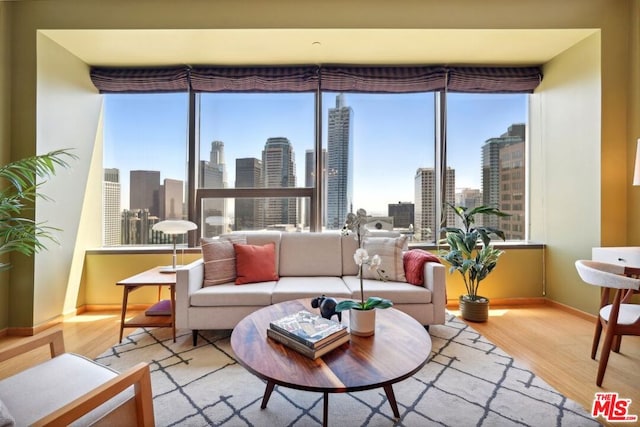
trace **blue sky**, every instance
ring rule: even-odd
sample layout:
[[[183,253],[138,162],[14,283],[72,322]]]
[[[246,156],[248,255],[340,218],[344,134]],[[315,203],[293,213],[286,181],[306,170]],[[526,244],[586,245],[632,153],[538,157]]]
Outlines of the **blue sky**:
[[[345,94],[346,104],[354,110],[354,208],[362,207],[373,213],[386,215],[387,204],[402,201],[413,201],[415,172],[418,167],[433,167],[434,110],[433,93],[396,95]],[[235,157],[260,157],[267,138],[277,136],[287,137],[293,145],[296,157],[298,186],[304,185],[304,151],[312,148],[314,136],[314,103],[312,94],[208,94],[201,97],[201,160],[208,160],[211,140],[224,141],[228,184],[233,187],[235,174]],[[104,167],[119,167],[123,192],[123,208],[128,207],[128,179],[130,170],[161,170],[161,178],[185,179],[187,123],[187,94],[164,94],[160,95],[105,95],[105,146]],[[448,94],[448,158],[450,166],[456,169],[456,187],[480,188],[481,147],[487,139],[500,136],[511,124],[527,122],[526,95],[482,95]],[[323,95],[323,144],[326,148],[326,119],[328,109],[334,107],[336,93]]]

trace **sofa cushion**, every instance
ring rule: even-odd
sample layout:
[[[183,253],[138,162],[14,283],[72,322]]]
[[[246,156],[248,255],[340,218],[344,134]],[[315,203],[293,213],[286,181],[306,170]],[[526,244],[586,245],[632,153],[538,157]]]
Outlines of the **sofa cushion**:
[[[70,353],[65,353],[54,358],[41,363],[0,381],[0,398],[5,404],[14,418],[16,426],[23,426],[30,425],[41,418],[77,398],[83,395],[116,376],[117,372],[84,357]],[[84,426],[92,424],[100,418],[134,396],[132,386],[101,406],[90,412],[71,425],[78,426]],[[32,392],[38,390],[37,394]]]
[[[236,255],[236,274],[235,285],[260,282],[278,280],[278,276],[276,273],[276,268],[275,243],[271,242],[264,245],[233,244]]]
[[[279,276],[342,276],[341,235],[336,232],[305,232],[301,233],[282,233],[280,247],[280,257]]]
[[[432,302],[432,292],[426,288],[421,286],[417,286],[404,282],[384,281],[368,279],[363,279],[365,299],[371,296],[376,296],[390,300],[395,304],[427,304]],[[344,276],[343,280],[352,293],[351,299],[359,300],[360,296],[360,281],[358,276]]]
[[[267,281],[244,286],[238,286],[233,282],[220,285],[202,288],[190,295],[190,305],[200,307],[256,306],[267,306],[271,304],[272,294],[276,281]]]
[[[238,235],[229,235],[218,238],[209,238],[203,237],[201,240],[201,248],[204,265],[204,277],[203,286],[217,285],[236,280],[236,259],[233,244],[246,244],[246,237]]]
[[[285,301],[302,298],[311,298],[323,295],[334,297],[351,298],[351,292],[347,287],[342,278],[329,276],[317,276],[315,277],[281,277],[274,288],[271,303],[274,304]]]
[[[387,280],[394,281],[406,282],[403,261],[403,253],[407,248],[408,245],[406,236],[394,237],[365,237],[363,243],[363,247],[368,253],[370,257],[377,255],[381,258],[380,270]],[[363,277],[366,279],[379,279],[378,271],[363,267]]]
[[[422,286],[424,283],[424,264],[427,262],[435,262],[440,263],[439,259],[436,255],[421,249],[413,249],[403,253],[403,260],[405,273],[407,282],[416,285]]]
[[[0,399],[0,427],[13,427],[15,424],[15,420],[4,403]]]

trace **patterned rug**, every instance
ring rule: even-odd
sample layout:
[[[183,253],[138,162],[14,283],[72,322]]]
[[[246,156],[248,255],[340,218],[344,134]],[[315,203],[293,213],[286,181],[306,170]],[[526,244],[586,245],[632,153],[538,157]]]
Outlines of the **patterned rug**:
[[[595,426],[600,425],[581,406],[565,397],[460,320],[450,315],[446,324],[431,326],[430,333],[433,343],[431,359],[416,375],[393,386],[401,416],[401,420],[395,420],[383,389],[329,395],[329,426],[453,426],[457,427],[476,426]],[[236,362],[229,341],[230,332],[202,332],[196,348],[192,346],[190,331],[179,331],[176,344],[172,342],[170,328],[158,329],[139,329],[95,360],[121,371],[143,360],[151,364],[156,424],[161,427],[176,426],[317,426],[322,424],[323,399],[321,393],[306,392],[277,386],[265,410],[261,410],[260,405],[265,384]]]

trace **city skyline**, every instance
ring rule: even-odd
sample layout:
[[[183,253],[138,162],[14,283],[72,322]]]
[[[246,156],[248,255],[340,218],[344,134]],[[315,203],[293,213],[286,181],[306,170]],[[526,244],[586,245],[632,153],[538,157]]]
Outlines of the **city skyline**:
[[[354,209],[362,207],[372,214],[386,215],[388,202],[413,201],[413,178],[418,168],[434,166],[429,156],[433,143],[432,94],[401,95],[345,94],[346,104],[354,110]],[[200,138],[204,150],[208,150],[212,141],[223,141],[228,177],[235,177],[235,158],[260,157],[256,148],[275,135],[289,138],[295,154],[296,176],[304,177],[305,152],[313,147],[313,97],[308,94],[291,94],[263,97],[258,95],[216,94],[215,99],[203,98]],[[129,170],[160,170],[163,178],[184,179],[184,161],[186,141],[176,145],[175,140],[184,141],[186,132],[186,98],[180,98],[179,94],[169,94],[150,102],[149,96],[106,96],[104,168],[113,167],[121,170],[123,210],[126,206],[128,187],[127,178]],[[501,135],[510,125],[526,121],[526,98],[494,94],[460,98],[462,94],[450,94],[448,117],[449,165],[457,170],[456,188],[480,188],[481,146],[489,139]],[[328,111],[335,102],[336,93],[323,95],[323,141],[326,149]],[[406,165],[380,174],[384,162]]]

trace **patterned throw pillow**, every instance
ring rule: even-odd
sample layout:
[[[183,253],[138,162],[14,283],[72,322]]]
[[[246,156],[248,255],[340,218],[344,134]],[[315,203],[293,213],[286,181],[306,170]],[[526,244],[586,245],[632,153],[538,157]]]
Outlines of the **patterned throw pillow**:
[[[394,237],[365,237],[363,243],[363,247],[367,252],[370,258],[377,254],[381,259],[381,263],[380,270],[383,270],[387,280],[394,281],[406,282],[406,278],[403,263],[403,251],[407,249],[408,244],[406,236]],[[368,268],[368,266],[363,266],[363,277],[366,279],[379,279],[380,277],[377,272]]]
[[[237,276],[235,282],[236,285],[276,280],[279,280],[275,267],[275,243],[271,242],[264,245],[233,244],[236,255],[236,272]]]
[[[217,285],[225,283],[234,282],[236,278],[236,259],[233,244],[246,244],[246,236],[222,236],[219,238],[201,238],[201,247],[204,264],[204,278],[203,285],[208,286]]]

